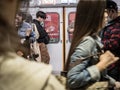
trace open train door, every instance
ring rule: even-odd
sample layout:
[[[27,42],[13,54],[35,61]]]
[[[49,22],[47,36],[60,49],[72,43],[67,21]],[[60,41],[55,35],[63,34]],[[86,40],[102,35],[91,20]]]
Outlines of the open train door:
[[[60,73],[63,69],[63,8],[61,7],[54,7],[52,8],[48,7],[44,7],[46,8],[42,8],[38,9],[41,10],[45,12],[46,12],[47,16],[46,20],[45,21],[45,31],[46,29],[50,37],[50,43],[47,45],[50,56],[50,64],[52,65],[53,69],[53,73],[56,74],[60,74]]]
[[[65,29],[66,35],[65,34],[66,38],[65,36],[66,40],[65,44],[66,46],[66,56],[65,54],[66,58],[67,59],[68,54],[71,43],[72,37],[73,33],[72,35],[72,30],[74,30],[74,23],[75,17],[76,7],[66,7],[65,10],[65,21],[66,21],[65,25]]]

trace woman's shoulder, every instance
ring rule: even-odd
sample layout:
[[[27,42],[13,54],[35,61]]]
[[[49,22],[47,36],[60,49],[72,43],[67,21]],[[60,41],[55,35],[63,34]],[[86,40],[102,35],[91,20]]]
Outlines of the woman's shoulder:
[[[25,85],[27,89],[24,90],[42,90],[42,88],[45,84],[47,80],[51,74],[52,70],[52,67],[50,65],[46,65],[42,63],[38,63],[33,61],[29,61],[23,58],[18,56],[15,54],[10,54],[8,58],[4,61],[3,60],[1,66],[1,70],[0,74],[4,75],[2,77],[2,78],[4,81],[8,81],[6,82],[10,85],[8,86],[13,86],[17,84],[21,86],[19,87],[19,86],[15,88],[19,88],[21,88],[16,90],[22,90],[22,89]],[[1,80],[0,83],[3,83]],[[6,90],[8,90],[7,88]]]
[[[77,47],[77,48],[81,47],[86,48],[90,48],[94,46],[95,46],[95,41],[91,36],[87,36],[85,37],[84,37],[82,41],[81,41]]]
[[[86,41],[84,40],[95,42],[92,36],[87,36],[85,37],[84,37],[82,41]]]
[[[95,48],[96,45],[100,45],[98,46],[102,48],[103,46],[101,42],[101,38],[98,36],[92,37],[94,36],[87,36],[85,37],[84,37],[82,41],[81,41],[79,45],[84,44],[85,48],[87,46],[85,45],[90,46],[92,47],[93,45]]]
[[[43,63],[39,63],[34,61],[30,61],[17,55],[13,53],[12,52],[5,62],[7,66],[8,65],[12,65],[10,66],[14,65],[13,66],[18,68],[19,70],[19,68],[22,69],[23,67],[24,71],[26,68],[27,71],[30,70],[32,67],[32,70],[39,70],[39,72],[44,69],[48,70],[47,69],[50,71],[52,71],[52,69],[51,65],[47,65]],[[28,70],[27,70],[27,69],[28,69]]]

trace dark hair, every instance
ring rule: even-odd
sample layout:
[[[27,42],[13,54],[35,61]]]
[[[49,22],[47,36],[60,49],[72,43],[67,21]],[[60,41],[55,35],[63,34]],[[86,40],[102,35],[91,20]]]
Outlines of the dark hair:
[[[105,0],[80,0],[77,6],[77,9],[75,19],[75,25],[73,35],[73,37],[69,53],[67,61],[65,70],[68,70],[69,69],[69,65],[71,56],[73,53],[75,49],[79,44],[84,37],[87,36],[91,36],[98,32],[99,30],[102,26],[104,14],[105,6],[106,5]]]
[[[46,13],[45,13],[42,11],[38,11],[36,14],[36,18],[40,17],[44,19],[46,19]]]
[[[26,16],[26,20],[25,21],[29,23],[33,23],[32,22],[33,19],[31,14],[27,14]]]
[[[117,3],[111,0],[107,0],[106,5],[106,9],[113,9],[117,11],[118,11]]]
[[[25,20],[26,18],[26,13],[21,11],[20,10],[17,14],[17,15],[22,17],[22,20]]]

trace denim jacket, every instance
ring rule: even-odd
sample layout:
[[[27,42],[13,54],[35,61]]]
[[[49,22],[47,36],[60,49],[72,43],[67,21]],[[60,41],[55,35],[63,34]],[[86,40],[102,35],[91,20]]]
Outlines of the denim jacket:
[[[74,90],[83,88],[85,86],[91,83],[93,83],[101,80],[101,77],[106,78],[109,80],[111,85],[114,85],[115,81],[115,80],[110,77],[106,74],[106,70],[102,72],[100,72],[98,68],[94,65],[99,62],[98,56],[97,55],[92,58],[86,59],[88,60],[83,61],[79,64],[75,66],[71,69],[68,71],[67,78],[68,78],[67,82],[69,87]],[[100,40],[98,36],[97,35],[96,39],[91,38],[93,37],[88,36],[84,38],[76,48],[74,52],[71,57],[71,62],[69,63],[73,63],[77,60],[81,58],[84,58],[90,55],[93,55],[97,53],[98,52],[97,45],[102,48],[103,46],[100,42]]]

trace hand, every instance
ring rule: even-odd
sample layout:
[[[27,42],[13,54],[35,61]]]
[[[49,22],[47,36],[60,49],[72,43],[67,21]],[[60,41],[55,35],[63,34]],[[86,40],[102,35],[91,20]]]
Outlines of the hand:
[[[120,90],[120,82],[115,82],[115,86],[114,90]]]
[[[105,69],[110,65],[116,62],[119,58],[114,56],[110,51],[106,51],[105,53],[101,55],[99,59],[100,59],[99,63],[96,65],[99,69],[101,71]]]
[[[24,55],[22,51],[18,50],[20,51],[17,51],[17,55],[22,56]]]
[[[20,41],[22,45],[24,43],[26,39],[22,38],[24,39],[20,39],[22,40]]]
[[[30,36],[31,32],[31,30],[26,30],[26,36]]]

